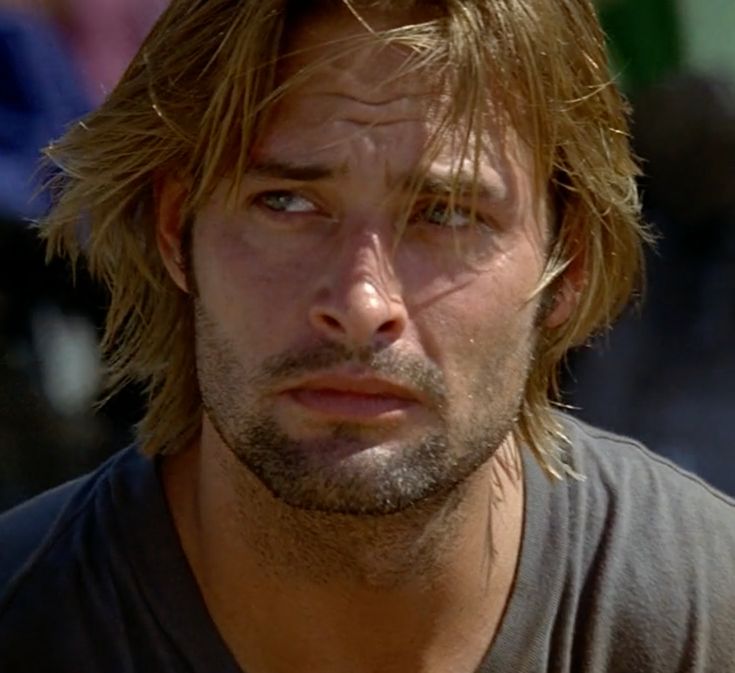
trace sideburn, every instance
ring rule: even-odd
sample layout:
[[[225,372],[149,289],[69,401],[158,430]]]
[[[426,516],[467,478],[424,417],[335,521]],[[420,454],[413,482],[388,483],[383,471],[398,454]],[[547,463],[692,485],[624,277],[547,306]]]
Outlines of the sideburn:
[[[193,266],[193,230],[195,218],[192,214],[187,214],[184,219],[180,242],[181,247],[180,251],[182,263],[182,271],[184,272],[187,286],[193,298],[197,298],[199,293]]]

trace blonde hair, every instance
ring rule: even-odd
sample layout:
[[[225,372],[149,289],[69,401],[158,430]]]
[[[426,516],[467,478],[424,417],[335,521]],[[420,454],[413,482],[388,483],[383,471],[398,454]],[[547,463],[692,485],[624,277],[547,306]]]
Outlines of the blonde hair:
[[[420,62],[445,70],[450,91],[447,123],[460,120],[477,130],[483,118],[478,112],[488,95],[531,150],[539,183],[551,197],[556,228],[541,289],[555,290],[570,263],[581,267],[584,280],[573,316],[556,329],[540,328],[539,343],[516,428],[517,439],[531,447],[545,469],[556,476],[564,472],[562,430],[551,403],[558,398],[557,370],[565,353],[595,331],[607,327],[628,300],[639,278],[647,230],[640,222],[635,163],[630,153],[625,104],[609,77],[604,41],[593,7],[588,0],[436,0],[432,2],[335,0],[310,3],[274,0],[173,0],[104,104],[46,151],[60,171],[53,185],[55,207],[43,223],[49,254],[68,254],[74,263],[82,253],[92,274],[106,283],[111,297],[103,343],[112,392],[132,381],[145,384],[149,408],[138,429],[143,448],[150,454],[176,451],[196,436],[202,423],[195,363],[191,299],[177,288],[163,266],[155,241],[156,204],[153,184],[158,176],[175,173],[192,185],[184,208],[187,218],[198,210],[222,175],[231,174],[239,182],[263,117],[293,82],[277,82],[277,65],[291,22],[303,19],[304,7],[326,11],[345,6],[360,20],[365,8],[401,12],[431,6],[432,20],[407,24],[384,35],[414,49]]]

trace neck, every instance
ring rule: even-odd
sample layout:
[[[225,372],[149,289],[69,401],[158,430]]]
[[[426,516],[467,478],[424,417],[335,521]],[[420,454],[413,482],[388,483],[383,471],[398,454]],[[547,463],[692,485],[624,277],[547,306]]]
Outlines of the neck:
[[[299,670],[327,671],[345,670],[386,671],[475,670],[491,641],[509,596],[519,551],[523,504],[519,456],[510,439],[461,488],[398,514],[376,517],[357,517],[296,510],[279,502],[233,458],[231,453],[205,431],[202,441],[164,463],[164,483],[178,533],[208,608],[223,637],[245,670],[254,673],[286,673]]]

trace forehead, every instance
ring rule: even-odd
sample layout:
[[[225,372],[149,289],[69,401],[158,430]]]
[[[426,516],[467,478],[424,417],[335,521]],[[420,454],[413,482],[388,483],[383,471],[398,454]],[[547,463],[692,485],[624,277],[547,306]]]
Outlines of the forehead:
[[[291,99],[301,95],[319,93],[323,95],[339,94],[377,107],[392,100],[409,98],[429,100],[431,93],[440,94],[441,86],[436,76],[432,77],[428,69],[420,67],[415,54],[410,49],[384,37],[382,32],[401,27],[410,19],[417,20],[416,16],[375,13],[361,14],[359,18],[342,9],[309,17],[288,30],[278,75],[279,83],[287,83]],[[370,31],[381,32],[378,36]]]
[[[481,123],[470,129],[460,121],[439,127],[449,106],[449,92],[440,68],[425,67],[416,51],[395,40],[386,39],[383,32],[435,18],[427,11],[389,14],[372,12],[361,14],[359,19],[344,9],[308,17],[288,29],[277,82],[285,92],[271,111],[253,150],[256,157],[265,149],[295,151],[299,145],[305,153],[337,148],[338,138],[355,140],[355,133],[368,130],[373,141],[395,142],[397,133],[404,151],[409,144],[417,159],[425,159],[428,142],[434,141],[432,158],[445,165],[461,154],[470,164],[474,145],[481,148],[483,158],[495,161],[508,152],[509,129],[498,122],[490,101],[479,101],[476,112]],[[317,145],[316,134],[326,141],[324,146]],[[514,139],[510,144],[517,155],[517,144]],[[343,142],[342,151],[355,145]]]
[[[362,41],[366,44],[377,44],[381,37],[396,31],[421,24],[426,24],[442,17],[440,13],[416,2],[412,9],[394,10],[377,10],[368,8],[353,11],[346,6],[346,2],[333,2],[329,8],[313,9],[306,8],[287,14],[281,53],[289,58],[290,62],[297,62],[302,54],[307,59],[312,58],[310,51],[326,51],[337,57],[346,51],[348,47]]]

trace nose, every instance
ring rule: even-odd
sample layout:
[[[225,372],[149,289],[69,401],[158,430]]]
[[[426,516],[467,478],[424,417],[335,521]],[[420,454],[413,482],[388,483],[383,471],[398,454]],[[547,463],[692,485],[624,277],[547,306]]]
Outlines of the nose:
[[[313,328],[323,336],[348,348],[383,347],[397,340],[405,331],[409,319],[401,288],[394,269],[392,256],[377,234],[363,234],[354,241],[346,241],[336,253],[325,272],[317,289],[315,300],[310,308],[309,319]]]

